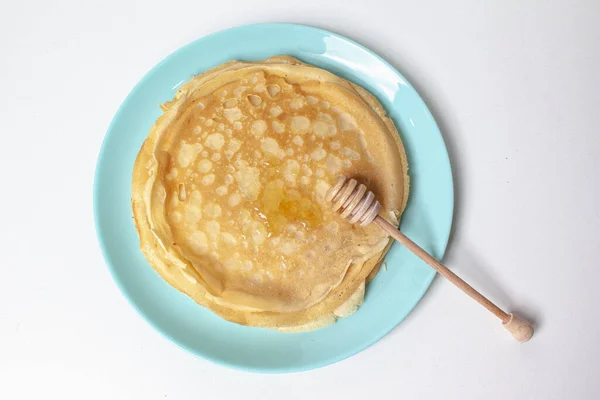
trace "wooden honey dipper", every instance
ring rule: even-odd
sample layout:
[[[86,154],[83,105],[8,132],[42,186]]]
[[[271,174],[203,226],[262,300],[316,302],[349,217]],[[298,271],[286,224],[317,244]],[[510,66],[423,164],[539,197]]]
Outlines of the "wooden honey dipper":
[[[376,200],[372,192],[368,191],[366,186],[358,183],[354,178],[349,180],[344,176],[340,176],[334,186],[330,188],[325,197],[326,203],[331,203],[334,212],[340,212],[341,216],[353,224],[359,223],[362,227],[374,222],[391,236],[460,289],[483,306],[501,320],[505,329],[509,331],[514,338],[522,342],[528,341],[533,335],[533,328],[530,323],[512,313],[506,313],[433,257],[378,214],[381,207],[380,203]]]

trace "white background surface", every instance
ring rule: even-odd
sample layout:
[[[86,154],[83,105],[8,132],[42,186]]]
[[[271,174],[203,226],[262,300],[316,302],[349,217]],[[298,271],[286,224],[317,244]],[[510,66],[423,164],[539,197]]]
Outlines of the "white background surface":
[[[289,4],[275,0],[161,1],[45,1],[3,2],[0,13],[0,181],[2,185],[0,233],[0,398],[7,399],[356,399],[600,399],[600,289],[600,205],[598,113],[600,104],[600,3],[596,1],[392,1],[306,0]],[[532,342],[521,345],[512,340],[493,317],[439,277],[416,309],[397,329],[373,347],[341,363],[310,372],[278,376],[251,374],[225,369],[183,352],[151,329],[134,311],[112,282],[97,245],[92,220],[92,182],[96,158],[107,126],[125,96],[144,73],[175,49],[203,35],[232,26],[258,22],[297,22],[325,28],[359,41],[391,62],[411,81],[432,109],[449,146],[457,190],[454,234],[445,261],[504,308],[521,311],[539,324]]]

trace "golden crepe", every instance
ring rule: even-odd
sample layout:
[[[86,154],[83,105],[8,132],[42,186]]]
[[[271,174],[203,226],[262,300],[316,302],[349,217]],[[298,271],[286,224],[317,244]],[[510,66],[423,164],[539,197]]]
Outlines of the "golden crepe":
[[[323,201],[325,193],[340,174],[356,177],[371,189],[383,206],[381,214],[397,225],[409,195],[406,156],[396,129],[376,99],[363,89],[331,73],[286,56],[277,56],[258,62],[231,61],[193,78],[179,89],[174,99],[162,106],[164,113],[153,126],[135,161],[132,188],[133,213],[142,251],[152,266],[169,284],[224,318],[240,324],[290,331],[314,329],[333,323],[336,318],[350,315],[362,303],[366,281],[376,273],[391,240],[378,226],[352,226],[330,211]]]

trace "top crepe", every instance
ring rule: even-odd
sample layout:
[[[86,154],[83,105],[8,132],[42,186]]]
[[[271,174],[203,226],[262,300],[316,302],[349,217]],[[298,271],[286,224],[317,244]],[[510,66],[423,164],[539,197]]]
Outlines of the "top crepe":
[[[376,226],[356,227],[343,221],[321,202],[330,185],[340,173],[357,177],[373,191],[382,205],[382,215],[396,224],[405,206],[408,193],[407,163],[403,147],[395,127],[375,98],[361,88],[333,74],[289,57],[280,56],[253,63],[231,61],[195,77],[181,87],[173,100],[163,105],[164,114],[157,120],[139,153],[134,166],[132,192],[133,213],[143,252],[154,269],[171,285],[228,320],[243,324],[285,330],[314,329],[334,322],[336,317],[348,315],[362,302],[366,279],[375,274],[389,244],[387,235]]]

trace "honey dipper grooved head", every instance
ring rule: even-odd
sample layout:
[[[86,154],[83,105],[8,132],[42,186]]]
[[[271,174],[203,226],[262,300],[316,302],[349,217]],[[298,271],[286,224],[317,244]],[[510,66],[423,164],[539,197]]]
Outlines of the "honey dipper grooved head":
[[[367,187],[363,184],[359,184],[355,179],[348,179],[344,176],[340,176],[334,185],[328,191],[325,197],[325,201],[331,204],[334,211],[339,211],[342,217],[346,219],[353,224],[358,222],[362,226],[367,225],[373,221],[378,214],[381,207],[380,203],[376,200],[372,192],[367,191]]]

